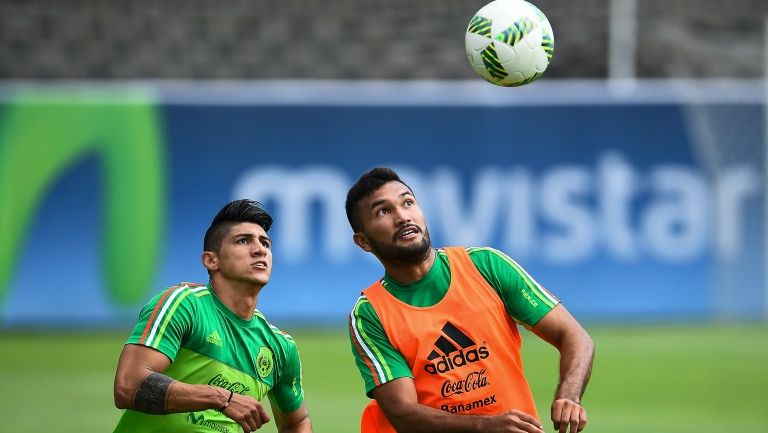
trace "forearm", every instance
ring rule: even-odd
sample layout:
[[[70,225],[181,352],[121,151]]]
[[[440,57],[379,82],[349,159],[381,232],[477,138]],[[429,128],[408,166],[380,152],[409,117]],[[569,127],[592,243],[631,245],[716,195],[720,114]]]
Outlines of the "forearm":
[[[363,417],[371,417],[370,424],[378,423],[375,419],[382,415],[376,412],[380,409],[398,433],[430,433],[434,432],[449,433],[472,433],[507,432],[516,431],[534,433],[544,433],[538,420],[529,414],[514,410],[495,415],[474,415],[454,414],[423,405],[418,402],[417,394],[412,378],[399,378],[375,388],[372,394],[379,406],[369,406],[366,410],[371,412]],[[368,423],[368,419],[363,422]]]
[[[467,433],[482,432],[486,431],[484,420],[485,416],[461,415],[453,414],[426,406],[419,404],[415,404],[408,407],[399,409],[397,412],[388,415],[388,418],[399,433],[431,433],[437,431],[444,433]]]
[[[128,399],[124,390],[122,398],[116,398],[116,403],[119,408],[136,410],[142,412],[154,414],[162,414],[204,410],[214,408],[221,408],[226,402],[229,396],[229,392],[221,388],[212,387],[207,385],[193,385],[177,381],[164,374],[156,372],[150,372],[136,386]]]
[[[555,395],[555,399],[565,398],[580,402],[589,380],[591,373],[592,364],[594,355],[594,343],[587,333],[580,327],[578,331],[565,335],[559,348],[560,354],[560,377],[558,386]]]
[[[177,381],[170,391],[167,404],[168,409],[168,413],[205,410],[210,409],[219,409],[225,406],[229,399],[230,391],[223,388],[199,384],[189,384]]]
[[[289,426],[278,426],[278,433],[312,433],[311,423],[309,417],[306,417],[297,423]]]

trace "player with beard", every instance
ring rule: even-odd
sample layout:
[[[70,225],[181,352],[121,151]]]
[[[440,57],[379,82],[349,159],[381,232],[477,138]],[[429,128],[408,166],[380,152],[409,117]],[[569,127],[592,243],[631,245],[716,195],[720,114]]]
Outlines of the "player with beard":
[[[363,412],[361,427],[362,433],[385,432],[544,432],[524,373],[520,355],[521,339],[517,325],[522,325],[558,349],[560,356],[560,378],[551,407],[551,420],[559,433],[582,431],[586,424],[586,414],[581,399],[589,379],[594,352],[593,342],[587,333],[554,296],[541,287],[521,266],[503,253],[492,248],[432,247],[425,218],[413,191],[389,168],[375,168],[361,176],[347,193],[346,214],[354,232],[353,240],[362,250],[374,254],[384,267],[384,276],[362,292],[350,314],[349,332],[356,363],[364,380],[367,395],[373,399]]]

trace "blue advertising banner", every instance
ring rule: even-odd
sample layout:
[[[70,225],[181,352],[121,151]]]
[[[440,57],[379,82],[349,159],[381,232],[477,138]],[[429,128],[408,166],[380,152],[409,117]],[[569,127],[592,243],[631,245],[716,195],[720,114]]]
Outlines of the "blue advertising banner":
[[[426,213],[434,245],[492,246],[508,253],[581,318],[612,320],[669,320],[722,317],[759,318],[766,309],[765,273],[764,105],[756,83],[732,83],[729,90],[705,83],[707,91],[641,82],[631,94],[614,93],[604,82],[543,83],[510,92],[480,83],[274,83],[259,84],[106,86],[83,84],[69,87],[3,86],[0,113],[0,319],[2,326],[121,325],[133,320],[140,306],[159,289],[184,281],[205,282],[208,276],[200,263],[203,234],[215,213],[230,199],[245,197],[262,201],[273,215],[274,269],[271,282],[260,295],[259,308],[274,321],[343,324],[360,291],[383,274],[377,261],[354,246],[343,207],[347,189],[365,171],[379,165],[394,167],[414,190]]]

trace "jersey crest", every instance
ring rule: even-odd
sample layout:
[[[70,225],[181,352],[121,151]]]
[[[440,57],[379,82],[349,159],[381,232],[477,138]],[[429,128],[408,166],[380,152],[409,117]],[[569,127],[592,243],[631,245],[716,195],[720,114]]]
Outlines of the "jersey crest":
[[[274,361],[272,352],[267,346],[262,346],[259,350],[256,359],[256,366],[257,372],[261,378],[265,378],[273,371],[274,365]]]

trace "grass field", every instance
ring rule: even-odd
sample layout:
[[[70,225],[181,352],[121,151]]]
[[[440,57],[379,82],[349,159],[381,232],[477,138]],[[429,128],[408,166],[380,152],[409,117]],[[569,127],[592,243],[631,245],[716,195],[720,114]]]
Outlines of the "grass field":
[[[768,403],[768,326],[589,327],[598,348],[591,382],[584,400],[590,420],[586,432],[601,433],[699,433],[768,432],[765,416]],[[2,333],[0,337],[0,405],[3,414],[0,431],[20,433],[54,432],[61,433],[102,433],[111,431],[121,413],[112,404],[112,379],[124,334],[74,334]],[[299,345],[303,360],[306,396],[316,433],[342,433],[358,431],[359,414],[366,401],[344,331],[290,330]],[[557,378],[557,351],[525,332],[524,356],[529,378],[543,419],[548,419],[548,408]],[[262,431],[275,432],[274,425],[268,425]],[[545,422],[545,431],[553,432],[551,424]]]

